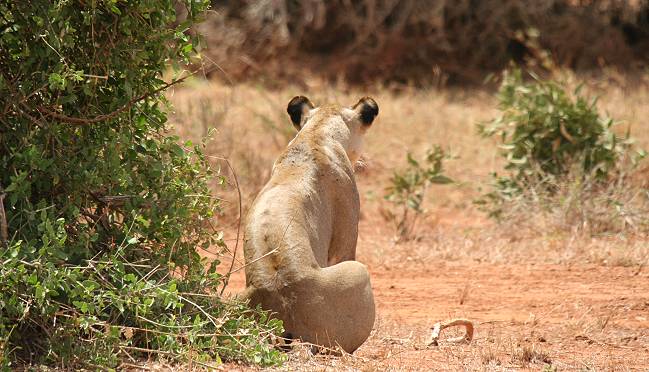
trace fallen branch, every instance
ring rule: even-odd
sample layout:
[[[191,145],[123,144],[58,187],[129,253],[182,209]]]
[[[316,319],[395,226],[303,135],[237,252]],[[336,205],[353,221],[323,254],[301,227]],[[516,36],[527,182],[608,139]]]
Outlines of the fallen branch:
[[[458,337],[447,339],[446,342],[455,343],[469,343],[473,339],[474,327],[472,322],[466,319],[455,319],[444,322],[438,322],[433,326],[432,331],[431,337],[427,343],[428,346],[438,346],[438,341],[441,331],[447,328],[455,326],[464,326],[466,330],[465,335]]]

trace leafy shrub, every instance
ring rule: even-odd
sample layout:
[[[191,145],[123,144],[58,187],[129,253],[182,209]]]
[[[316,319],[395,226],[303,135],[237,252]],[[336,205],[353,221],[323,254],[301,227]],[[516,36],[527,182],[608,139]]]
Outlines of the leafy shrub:
[[[418,161],[408,152],[407,157],[408,166],[403,172],[394,172],[384,198],[400,210],[396,214],[386,210],[388,220],[394,221],[398,239],[405,240],[412,238],[418,218],[425,212],[422,205],[428,187],[433,184],[448,184],[454,181],[444,174],[443,167],[443,160],[447,157],[442,147],[436,146],[427,151],[423,161]]]
[[[214,261],[207,269],[196,249],[225,245],[217,232],[210,229],[209,220],[220,207],[207,186],[208,179],[220,176],[214,173],[203,155],[203,145],[179,144],[178,138],[167,135],[165,101],[160,92],[169,85],[160,79],[168,61],[188,62],[195,53],[199,40],[185,31],[207,7],[207,1],[183,1],[188,20],[178,24],[173,0],[65,2],[35,1],[0,2],[0,170],[0,245],[0,368],[10,368],[20,364],[45,363],[68,367],[117,366],[122,359],[159,355],[175,360],[194,359],[197,363],[218,362],[224,357],[272,365],[283,358],[270,344],[273,335],[282,332],[281,323],[240,304],[224,302],[213,293],[224,284]]]
[[[515,69],[504,74],[498,97],[501,115],[489,123],[479,125],[479,132],[486,137],[495,136],[499,137],[501,153],[505,160],[506,175],[501,176],[494,174],[494,190],[478,201],[494,216],[500,216],[505,206],[512,208],[511,202],[529,198],[539,201],[544,200],[545,206],[559,207],[553,197],[565,201],[570,200],[571,206],[583,212],[578,206],[586,206],[587,199],[598,200],[597,193],[606,190],[606,194],[611,196],[606,184],[615,184],[628,178],[628,174],[645,154],[641,149],[634,155],[630,132],[621,137],[612,130],[616,123],[611,119],[600,116],[596,107],[596,100],[588,100],[580,94],[581,86],[569,93],[564,85],[555,81],[541,79],[533,74],[530,82],[523,81],[521,70]]]
[[[496,135],[500,137],[502,153],[506,160],[505,169],[510,171],[515,180],[521,181],[537,173],[554,176],[566,175],[575,162],[579,162],[584,172],[593,172],[597,178],[604,180],[615,170],[619,159],[629,150],[631,143],[628,132],[625,137],[618,136],[611,129],[614,124],[612,119],[599,117],[596,107],[596,100],[588,101],[579,94],[580,86],[574,92],[574,100],[559,83],[552,81],[544,81],[533,75],[534,80],[530,83],[523,82],[520,70],[516,69],[505,74],[498,96],[499,104],[502,114],[487,126],[482,126],[479,131],[486,137]]]

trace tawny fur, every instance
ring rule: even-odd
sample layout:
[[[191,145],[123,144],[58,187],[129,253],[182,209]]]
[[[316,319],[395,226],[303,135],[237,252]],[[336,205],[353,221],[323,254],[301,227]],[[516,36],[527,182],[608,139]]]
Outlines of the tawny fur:
[[[375,315],[375,306],[367,267],[355,260],[360,205],[352,164],[359,158],[363,137],[379,108],[371,98],[364,98],[352,108],[329,105],[316,108],[304,97],[297,97],[290,102],[288,110],[299,132],[275,163],[270,180],[258,195],[249,212],[245,225],[246,290],[244,294],[252,306],[260,304],[262,308],[273,311],[283,321],[285,329],[292,337],[329,348],[339,347],[350,353],[357,349],[368,337],[373,326]],[[291,106],[295,102],[305,101],[302,112]]]

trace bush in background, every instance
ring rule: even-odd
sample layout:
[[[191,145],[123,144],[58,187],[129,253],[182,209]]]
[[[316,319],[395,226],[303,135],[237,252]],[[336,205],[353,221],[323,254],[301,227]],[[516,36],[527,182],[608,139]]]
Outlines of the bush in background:
[[[282,332],[281,323],[242,305],[222,301],[214,292],[224,283],[215,270],[218,260],[207,266],[196,250],[225,244],[210,226],[210,218],[221,208],[207,186],[208,179],[219,176],[209,168],[201,145],[183,144],[167,133],[165,101],[160,92],[169,85],[160,79],[169,61],[187,62],[196,51],[197,39],[186,32],[208,6],[207,1],[183,1],[187,20],[178,24],[173,0],[66,2],[37,1],[0,3],[0,182],[0,349],[0,368],[42,363],[66,367],[117,367],[121,361],[160,356],[173,360],[217,364],[223,357],[271,365],[284,358],[270,345],[273,335]]]
[[[629,133],[621,137],[611,130],[614,123],[613,119],[601,117],[596,110],[596,100],[588,101],[580,95],[580,86],[570,95],[562,85],[552,80],[543,80],[532,74],[532,82],[523,82],[521,70],[515,69],[504,74],[502,84],[498,94],[499,105],[502,115],[490,123],[480,127],[480,132],[484,137],[498,136],[501,143],[502,154],[506,159],[505,169],[511,172],[513,181],[525,183],[527,179],[549,176],[557,177],[566,175],[577,162],[580,171],[584,173],[592,173],[596,179],[607,180],[617,168],[619,160],[630,150],[632,142]]]
[[[563,217],[570,215],[569,220],[593,225],[594,221],[585,221],[598,214],[598,227],[620,225],[601,221],[602,217],[614,219],[620,216],[622,225],[634,225],[630,217],[643,219],[641,214],[627,209],[638,203],[644,204],[647,200],[642,187],[635,192],[628,190],[630,177],[645,152],[640,149],[634,153],[633,142],[628,131],[621,137],[613,129],[616,123],[611,119],[600,116],[596,107],[596,99],[588,100],[580,94],[581,86],[569,93],[564,84],[551,80],[544,80],[531,73],[531,81],[525,81],[519,68],[503,73],[503,80],[498,96],[501,115],[489,123],[479,125],[479,132],[485,137],[497,136],[505,164],[506,175],[502,176],[494,175],[494,190],[478,201],[489,211],[491,216],[500,217],[518,208],[514,205],[525,205],[528,210],[543,209],[548,211],[563,210]],[[530,203],[537,205],[531,208]]]

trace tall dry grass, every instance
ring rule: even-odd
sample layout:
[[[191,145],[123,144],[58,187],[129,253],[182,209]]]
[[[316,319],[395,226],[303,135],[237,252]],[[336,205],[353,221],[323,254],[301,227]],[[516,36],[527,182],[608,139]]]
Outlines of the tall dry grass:
[[[208,154],[218,158],[227,158],[237,173],[245,210],[268,178],[273,162],[295,133],[285,113],[286,103],[297,94],[307,95],[315,103],[333,102],[351,106],[362,95],[371,94],[380,105],[379,117],[367,136],[363,158],[366,165],[357,174],[362,206],[359,258],[366,262],[393,267],[422,264],[434,260],[468,260],[505,263],[516,262],[588,263],[642,267],[649,258],[649,240],[646,227],[646,203],[634,209],[636,215],[610,215],[616,207],[605,207],[612,196],[631,201],[647,200],[642,194],[648,172],[643,170],[628,176],[630,188],[614,184],[596,194],[567,188],[564,200],[548,212],[527,201],[521,202],[504,223],[497,223],[487,218],[472,202],[487,190],[490,172],[503,171],[496,140],[486,140],[476,135],[476,123],[491,119],[497,114],[496,101],[490,91],[457,89],[403,89],[399,91],[378,87],[362,91],[312,80],[305,86],[288,86],[272,89],[253,84],[228,85],[196,79],[168,93],[176,112],[170,116],[180,137],[198,141],[211,129],[214,133],[208,144]],[[445,164],[446,173],[459,183],[452,186],[432,186],[424,203],[427,212],[418,226],[418,239],[398,245],[394,244],[394,229],[381,215],[380,210],[391,206],[382,199],[392,172],[405,166],[406,151],[419,155],[435,144],[439,144],[456,157]],[[645,130],[649,113],[649,85],[621,83],[615,74],[589,81],[584,90],[589,95],[599,95],[599,111],[624,122],[619,129],[629,128],[639,147],[649,148],[649,132]],[[236,225],[237,195],[232,185],[224,187],[216,186],[216,192],[229,202],[223,222],[228,226]],[[228,175],[228,169],[221,159],[214,162]],[[587,220],[592,228],[584,229],[574,228]],[[551,199],[545,203],[558,203],[558,199]]]

